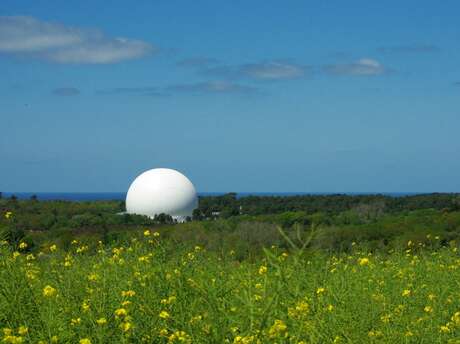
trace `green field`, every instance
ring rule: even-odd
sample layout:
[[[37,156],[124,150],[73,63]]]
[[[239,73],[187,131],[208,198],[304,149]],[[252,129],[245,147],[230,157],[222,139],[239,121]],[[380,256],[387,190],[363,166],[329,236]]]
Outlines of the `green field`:
[[[426,248],[424,243],[408,242],[405,249],[374,253],[362,250],[358,243],[347,253],[337,253],[299,248],[293,242],[289,251],[275,246],[267,248],[260,257],[244,260],[236,259],[234,251],[216,252],[197,246],[178,245],[157,232],[147,230],[133,232],[129,241],[122,245],[106,245],[101,242],[88,245],[74,240],[67,251],[51,243],[31,253],[23,242],[14,250],[3,241],[0,259],[0,321],[3,343],[253,343],[460,343],[460,259],[455,243],[435,249]],[[440,238],[429,236],[425,239],[435,244]]]

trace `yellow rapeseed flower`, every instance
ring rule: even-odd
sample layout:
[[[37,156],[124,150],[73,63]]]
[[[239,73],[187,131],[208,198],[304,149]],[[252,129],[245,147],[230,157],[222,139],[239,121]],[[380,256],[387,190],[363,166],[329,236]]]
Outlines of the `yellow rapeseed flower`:
[[[47,297],[51,297],[55,295],[56,293],[56,289],[49,285],[47,285],[43,290],[43,296]]]
[[[13,330],[9,328],[3,328],[2,331],[5,336],[8,336],[12,334],[13,332]]]
[[[259,270],[258,271],[259,274],[262,275],[266,274],[268,269],[267,268],[266,266],[260,266]]]
[[[116,309],[114,313],[116,317],[122,317],[127,315],[127,313],[126,309],[122,308]]]
[[[159,313],[159,317],[163,319],[166,319],[170,317],[170,314],[166,311],[164,310]]]
[[[449,329],[448,325],[443,325],[439,327],[441,328],[440,329],[439,332],[444,333],[449,333],[450,331],[450,327]]]
[[[71,319],[71,322],[70,322],[72,326],[73,326],[77,325],[81,323],[81,318],[74,318],[76,319]]]
[[[55,252],[57,249],[57,245],[55,244],[51,245],[49,248],[50,252]]]
[[[402,295],[403,297],[407,297],[411,295],[411,290],[407,289],[405,289],[404,291],[403,289]]]
[[[23,338],[19,336],[9,335],[3,338],[2,342],[6,343],[15,344],[19,344],[23,343]]]
[[[150,230],[145,230],[143,233],[144,236],[146,237],[150,236],[151,232],[150,234]]]
[[[28,328],[24,326],[20,326],[18,329],[18,334],[22,336],[25,336],[28,332]]]
[[[121,294],[123,297],[131,297],[135,296],[136,292],[132,290],[126,290],[128,291],[122,291]]]
[[[321,294],[325,293],[325,288],[323,287],[319,287],[318,289],[317,287],[316,293],[317,295],[321,295]]]
[[[455,312],[453,316],[451,318],[452,322],[457,326],[460,326],[460,312]]]
[[[92,343],[90,339],[86,338],[82,338],[84,339],[80,339],[79,344],[90,344]]]
[[[281,336],[287,337],[288,333],[287,330],[287,326],[282,320],[276,319],[278,320],[275,320],[273,325],[270,328],[268,332],[270,338],[273,338]]]
[[[11,211],[7,211],[4,215],[4,216],[6,219],[10,219],[12,217],[13,213]]]
[[[106,318],[102,317],[102,318],[97,319],[96,322],[98,325],[102,325],[101,326],[106,324],[107,322]]]
[[[129,322],[122,322],[124,323],[120,324],[120,328],[124,331],[122,332],[128,332],[131,328],[132,330],[132,324]]]
[[[369,259],[367,258],[360,258],[359,260],[358,258],[358,263],[360,266],[364,266],[369,264]]]
[[[19,245],[19,248],[22,249],[26,249],[28,246],[29,245],[25,242],[21,242]]]

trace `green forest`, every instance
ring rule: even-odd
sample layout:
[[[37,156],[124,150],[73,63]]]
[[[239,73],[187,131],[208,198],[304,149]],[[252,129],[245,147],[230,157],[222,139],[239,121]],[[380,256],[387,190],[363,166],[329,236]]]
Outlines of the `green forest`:
[[[242,258],[259,255],[263,248],[275,245],[282,247],[289,245],[281,234],[280,229],[294,241],[300,241],[315,234],[308,246],[316,249],[348,251],[357,243],[371,249],[404,247],[408,240],[422,244],[445,246],[460,236],[460,194],[430,194],[396,197],[381,195],[345,195],[257,196],[238,197],[234,192],[220,196],[200,197],[198,207],[186,223],[176,223],[169,215],[161,214],[153,219],[124,213],[125,206],[123,201],[101,201],[81,202],[59,201],[41,201],[34,197],[28,200],[19,200],[15,197],[0,198],[0,213],[11,213],[10,218],[2,216],[0,220],[0,228],[6,241],[13,246],[24,240],[31,251],[51,242],[57,242],[64,247],[70,247],[70,243],[76,239],[86,241],[90,244],[100,241],[107,243],[129,240],[131,233],[149,228],[162,232],[163,236],[183,245],[203,245],[209,249],[217,251],[232,249]]]

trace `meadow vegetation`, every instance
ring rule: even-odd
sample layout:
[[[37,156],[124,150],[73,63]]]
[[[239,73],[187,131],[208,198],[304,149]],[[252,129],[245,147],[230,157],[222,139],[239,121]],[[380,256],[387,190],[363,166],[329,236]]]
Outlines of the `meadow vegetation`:
[[[16,208],[6,208],[3,200],[0,253],[0,341],[7,343],[350,343],[460,343],[460,257],[458,251],[458,234],[460,230],[460,213],[455,207],[379,212],[364,216],[354,208],[334,213],[295,211],[256,215],[242,214],[223,219],[195,221],[182,224],[163,224],[138,218],[129,223],[46,230],[21,229],[21,213],[34,202],[36,209],[49,207],[54,202],[17,201]],[[69,207],[95,207],[69,203]],[[61,211],[55,209],[56,217],[61,216]]]

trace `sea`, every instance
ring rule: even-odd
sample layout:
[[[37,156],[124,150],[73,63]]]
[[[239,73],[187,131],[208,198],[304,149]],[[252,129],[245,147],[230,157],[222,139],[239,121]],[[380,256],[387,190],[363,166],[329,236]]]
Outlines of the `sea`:
[[[2,195],[4,198],[8,198],[14,195],[19,199],[30,199],[34,194],[38,200],[53,200],[76,201],[92,201],[115,200],[126,200],[126,192],[3,192]],[[346,195],[374,195],[376,194],[394,197],[399,197],[415,195],[424,193],[410,192],[346,192],[342,193],[332,192],[237,192],[236,194],[237,198],[249,196],[286,196],[309,195],[335,195],[339,194]],[[219,196],[229,192],[198,192],[198,196]]]

